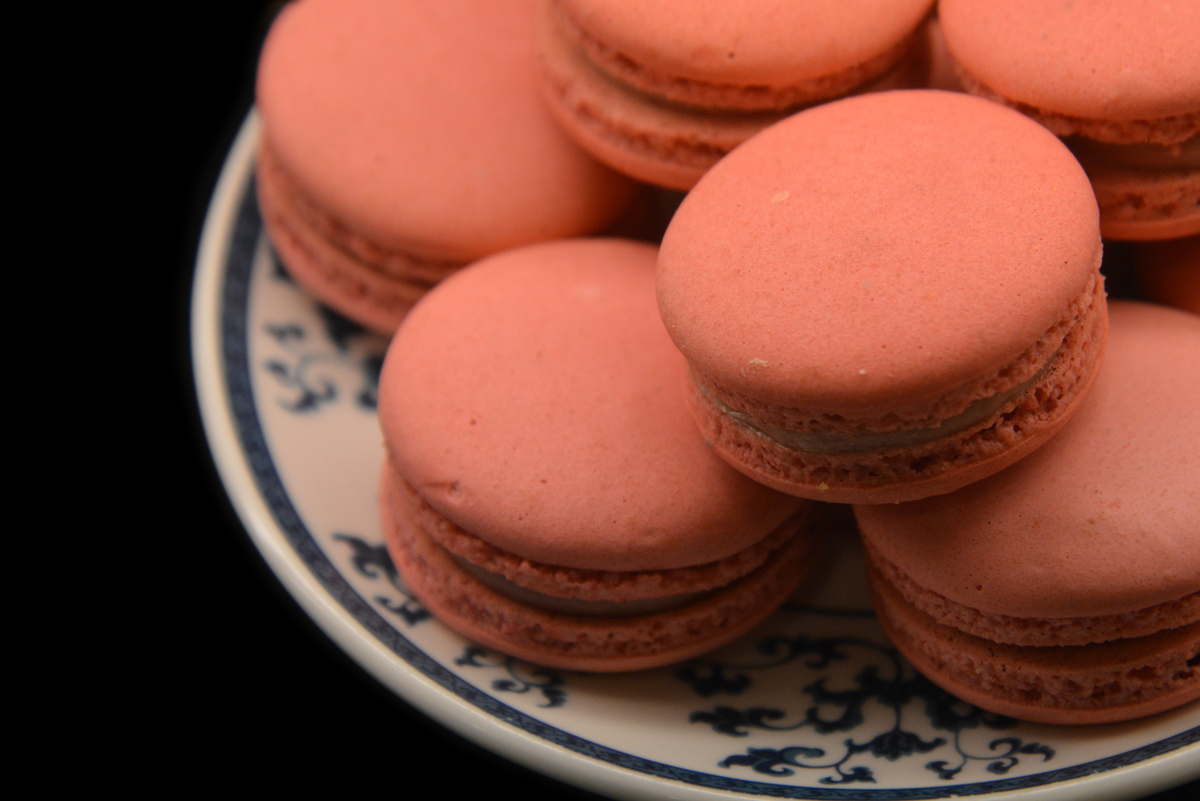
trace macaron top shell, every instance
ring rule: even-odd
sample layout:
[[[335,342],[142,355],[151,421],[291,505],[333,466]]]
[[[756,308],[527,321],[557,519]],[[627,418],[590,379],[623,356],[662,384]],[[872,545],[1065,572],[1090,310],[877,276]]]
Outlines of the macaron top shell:
[[[262,51],[257,82],[257,104],[263,118],[267,146],[302,191],[340,224],[381,248],[393,248],[428,258],[467,261],[518,244],[598,230],[616,218],[633,193],[633,184],[584,155],[559,129],[541,100],[532,41],[533,0],[443,0],[433,3],[410,0],[303,0],[285,6],[272,27]]]
[[[721,462],[697,433],[685,405],[686,365],[663,331],[654,300],[654,247],[614,239],[561,241],[508,251],[468,267],[438,286],[409,313],[390,346],[381,377],[379,407],[384,436],[395,469],[437,513],[492,545],[544,564],[599,570],[661,570],[707,563],[740,552],[777,528],[804,503],[756,484]]]
[[[918,407],[1009,364],[1059,322],[1095,273],[1100,247],[1097,204],[1086,175],[1063,144],[1047,130],[1015,111],[975,97],[938,91],[895,91],[848,98],[806,110],[763,131],[718,163],[686,197],[665,234],[659,257],[658,303],[671,338],[695,367],[759,400],[802,410],[872,411],[878,408]]]
[[[950,52],[969,74],[1005,97],[1044,111],[1090,119],[1113,120],[1147,120],[1200,111],[1200,3],[1163,0],[1074,0],[1070,3],[1041,0],[1006,0],[1002,3],[973,0],[941,0],[938,12]]]
[[[809,80],[858,65],[897,45],[913,32],[932,7],[932,0],[823,0],[819,2],[796,2],[792,0],[696,0],[683,6],[676,0],[645,0],[633,4],[625,0],[553,0],[582,28],[607,48],[648,69],[686,79],[734,84],[758,83],[773,87]]]
[[[1117,301],[1110,306],[1109,340],[1104,365],[1086,402],[1066,427],[1039,450],[1004,471],[948,495],[899,505],[858,506],[855,510],[865,540],[922,587],[964,605],[990,613],[1037,618],[1115,615],[1142,609],[1200,591],[1200,331],[1200,318],[1163,307]]]

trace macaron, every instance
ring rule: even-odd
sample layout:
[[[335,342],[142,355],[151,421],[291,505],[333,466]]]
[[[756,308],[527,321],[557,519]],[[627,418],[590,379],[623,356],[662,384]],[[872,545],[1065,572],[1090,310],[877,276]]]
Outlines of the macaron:
[[[583,239],[533,245],[489,257],[444,281],[413,308],[390,344],[380,379],[379,417],[388,456],[380,483],[381,518],[390,554],[406,584],[442,623],[475,642],[535,663],[583,671],[625,671],[659,666],[707,651],[748,631],[791,594],[806,572],[817,542],[806,523],[814,505],[755,484],[717,458],[698,436],[684,405],[685,364],[664,331],[654,303],[655,247],[618,239]]]
[[[715,166],[685,198],[663,237],[658,266],[658,303],[669,334],[690,365],[692,410],[704,436],[724,459],[757,481],[798,496],[844,503],[887,503],[949,492],[1007,466],[1048,440],[1074,412],[1093,380],[1105,339],[1106,322],[1097,207],[1087,177],[1064,145],[1046,129],[1011,109],[968,95],[931,90],[871,93],[810,108],[761,132]]]
[[[1026,112],[1066,140],[1092,178],[1101,210],[1104,237],[1121,240],[1171,239],[1200,233],[1200,57],[1200,5],[1193,2],[1171,3],[1154,0],[1081,0],[1065,3],[1022,0],[987,4],[972,0],[941,0],[939,14],[947,45],[968,90]]]
[[[1178,308],[1200,316],[1200,235],[1177,240],[1141,243],[1134,250],[1133,260],[1139,287],[1145,299]]]
[[[1110,335],[1104,367],[1083,407],[1059,434],[1036,453],[1000,473],[951,494],[906,504],[854,508],[870,562],[877,613],[896,646],[924,675],[965,701],[1002,714],[1047,723],[1095,723],[1128,719],[1158,712],[1200,697],[1200,459],[1200,318],[1164,307],[1120,301],[1112,304]]]
[[[255,94],[263,129],[257,169],[257,189],[267,232],[283,265],[301,286],[337,311],[370,328],[389,335],[415,300],[450,272],[485,255],[526,243],[607,230],[637,195],[636,185],[590,158],[563,133],[541,100],[532,36],[534,0],[449,0],[432,4],[410,0],[301,0],[287,5],[272,24],[261,53]]]
[[[630,3],[619,0],[544,0],[538,20],[537,40],[549,102],[561,123],[583,146],[607,164],[649,183],[680,190],[688,190],[711,165],[755,132],[801,108],[856,92],[923,85],[928,67],[921,27],[933,4],[931,0],[850,0],[795,3],[787,0],[767,0],[750,6],[716,0],[680,4],[671,0]]]

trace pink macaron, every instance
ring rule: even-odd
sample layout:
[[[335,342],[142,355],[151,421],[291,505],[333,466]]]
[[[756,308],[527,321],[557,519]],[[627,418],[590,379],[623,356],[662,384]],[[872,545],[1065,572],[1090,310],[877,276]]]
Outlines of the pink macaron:
[[[1010,109],[969,95],[930,90],[872,93],[808,109],[760,133],[716,165],[685,198],[666,232],[659,257],[658,300],[668,332],[689,363],[693,414],[714,450],[749,477],[798,496],[846,503],[886,503],[946,493],[1007,466],[1048,440],[1074,412],[1094,377],[1103,347],[1106,323],[1097,208],[1087,177],[1064,145],[1046,129]]]
[[[623,240],[598,238],[533,245],[490,257],[456,274],[429,293],[407,316],[390,345],[380,380],[379,416],[388,455],[381,479],[381,514],[390,554],[406,584],[443,623],[476,642],[536,663],[587,671],[617,671],[653,667],[692,656],[734,639],[760,621],[795,589],[810,563],[815,541],[805,523],[813,505],[754,483],[726,465],[699,439],[685,407],[685,365],[661,326],[654,295],[655,247]]]
[[[332,308],[377,331],[389,334],[415,300],[449,272],[484,255],[531,242],[604,230],[618,218],[636,193],[633,183],[595,162],[560,131],[541,99],[532,40],[533,0],[449,0],[432,4],[407,0],[300,0],[285,7],[273,24],[262,51],[257,80],[257,107],[264,126],[256,179],[264,223],[282,263],[297,282]]]
[[[1169,239],[1200,233],[1200,25],[1200,5],[1194,2],[1160,2],[1156,0],[1081,0],[1065,3],[1023,0],[992,3],[975,0],[940,0],[939,15],[949,50],[969,91],[1022,110],[1065,138],[1091,177],[1099,201],[1104,237],[1125,240]]]
[[[1200,318],[1148,303],[1114,302],[1106,362],[1091,393],[1074,419],[1042,449],[1002,472],[956,492],[908,504],[855,507],[871,566],[880,620],[900,650],[929,678],[969,703],[1017,718],[1054,723],[1108,722],[1151,714],[1200,697],[1200,459]]]
[[[550,105],[567,130],[590,152],[614,167],[647,182],[675,189],[688,190],[713,163],[760,129],[801,108],[856,92],[924,85],[928,64],[920,25],[930,12],[933,0],[846,0],[796,3],[788,0],[769,0],[748,5],[710,0],[681,4],[672,0],[630,3],[619,0],[544,0],[538,22],[538,44]]]

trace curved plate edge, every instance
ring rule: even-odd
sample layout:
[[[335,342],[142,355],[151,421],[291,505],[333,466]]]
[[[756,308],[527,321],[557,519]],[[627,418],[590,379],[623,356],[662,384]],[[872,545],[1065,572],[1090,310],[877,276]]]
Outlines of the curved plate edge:
[[[258,490],[235,430],[220,350],[219,321],[224,260],[233,235],[234,215],[228,213],[245,191],[260,127],[259,115],[252,110],[243,124],[223,168],[205,218],[192,289],[191,324],[193,372],[204,430],[222,483],[252,541],[281,583],[322,630],[377,680],[423,712],[460,735],[512,761],[565,782],[616,798],[651,801],[665,797],[697,801],[737,798],[751,799],[764,797],[676,782],[588,757],[512,726],[448,691],[401,659],[334,600],[282,535],[271,512]],[[1029,801],[1078,801],[1104,796],[1117,801],[1159,791],[1200,777],[1200,744],[1195,743],[1129,765],[1040,787],[987,794],[996,799],[1020,798]],[[780,786],[782,796],[790,788]]]

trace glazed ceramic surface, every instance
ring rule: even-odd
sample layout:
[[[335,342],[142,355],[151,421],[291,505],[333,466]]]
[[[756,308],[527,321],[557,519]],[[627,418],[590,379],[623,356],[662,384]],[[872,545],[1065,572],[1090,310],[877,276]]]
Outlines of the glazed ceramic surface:
[[[375,417],[376,382],[386,343],[305,297],[280,269],[262,230],[251,177],[258,121],[251,115],[234,147],[211,205],[198,263],[193,303],[193,356],[205,427],[223,482],[251,537],[290,592],[333,639],[379,680],[439,722],[507,758],[595,792],[629,799],[799,798],[822,799],[915,799],[971,795],[1039,799],[1131,798],[1200,777],[1200,702],[1141,721],[1083,728],[1027,724],[993,715],[956,700],[920,677],[892,650],[870,610],[860,552],[853,537],[841,536],[804,590],[758,629],[727,648],[673,667],[631,674],[592,675],[545,669],[479,648],[439,624],[405,588],[388,560],[376,515],[377,474],[384,458]]]

